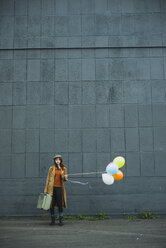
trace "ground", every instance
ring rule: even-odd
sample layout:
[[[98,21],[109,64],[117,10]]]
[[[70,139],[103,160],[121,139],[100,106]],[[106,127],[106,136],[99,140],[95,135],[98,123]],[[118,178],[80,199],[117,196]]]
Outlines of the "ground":
[[[6,218],[8,217],[0,217],[0,247],[5,248],[23,248],[36,247],[43,248],[50,247],[48,248],[62,247],[69,248],[88,247],[95,248],[99,247],[110,248],[139,248],[137,247],[146,248],[166,248],[166,218],[161,219],[143,220],[140,219],[132,220],[121,218],[106,220],[96,220],[92,221],[86,220],[65,220],[65,226],[60,227],[57,220],[55,227],[49,225],[50,220],[31,217],[22,218],[18,217]]]

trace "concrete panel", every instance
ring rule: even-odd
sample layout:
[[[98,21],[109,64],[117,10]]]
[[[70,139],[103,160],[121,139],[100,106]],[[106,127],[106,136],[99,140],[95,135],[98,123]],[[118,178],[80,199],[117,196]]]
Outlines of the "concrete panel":
[[[0,153],[5,154],[10,154],[11,152],[11,130],[7,129],[0,129],[0,141],[1,139],[0,146]]]
[[[71,49],[72,47],[72,50],[69,49],[68,54],[68,58],[81,58],[81,50],[76,48],[82,47],[81,46],[81,36],[76,37],[78,36],[74,37],[68,37],[68,45]]]
[[[97,59],[96,62],[96,80],[108,80],[108,60],[104,59]]]
[[[149,80],[145,81],[142,80],[142,81],[139,82],[139,80],[137,85],[138,87],[138,103],[149,104],[151,103],[151,82]]]
[[[95,82],[84,82],[82,85],[82,103],[85,104],[95,104],[96,102],[96,91]]]
[[[13,113],[12,120],[13,128],[25,128],[26,126],[26,107],[24,106],[13,106]]]
[[[54,130],[52,129],[40,129],[40,152],[54,152],[55,150],[54,132]],[[36,144],[37,146],[38,138],[38,137],[36,137]]]
[[[110,122],[110,126],[113,127],[124,127],[124,114],[123,105],[119,104],[113,104],[111,105],[110,106],[110,117],[109,115]]]
[[[123,97],[122,82],[120,81],[98,81],[96,84],[96,102],[99,103],[103,104],[104,103],[119,103],[123,102]]]
[[[152,102],[155,103],[165,103],[166,101],[166,85],[164,80],[153,80],[151,84],[152,86]]]
[[[126,164],[127,172],[127,176],[140,176],[140,160],[139,153],[137,152],[131,152],[129,153],[130,152],[126,153]]]
[[[40,110],[38,105],[34,106],[36,105],[30,105],[28,106],[27,104],[26,109],[26,127],[29,128],[39,128],[40,112],[39,112]]]
[[[95,33],[95,17],[90,15],[83,15],[82,18],[82,34],[87,36],[88,35],[94,35]]]
[[[26,138],[25,135],[25,130],[21,130],[17,129],[18,130],[13,130],[12,135],[12,153],[24,153],[25,151]]]
[[[11,177],[14,178],[24,178],[25,174],[25,154],[13,154],[12,157],[11,173]]]
[[[121,33],[122,35],[126,35],[131,36],[134,32],[134,15],[127,13],[123,14],[122,13],[121,20]]]
[[[10,178],[11,175],[10,174],[11,158],[11,155],[8,154],[6,155],[1,154],[0,157],[0,165],[1,163],[0,170],[0,178]]]
[[[163,152],[158,151],[156,152],[155,153],[155,174],[156,176],[160,176],[162,177],[166,176],[166,168],[165,163],[162,162],[165,161],[166,161],[165,158],[166,160],[166,155],[165,151]]]
[[[138,103],[138,93],[139,95],[138,91],[139,93],[138,88],[138,83],[135,81],[124,81],[123,84],[123,89],[124,99],[124,103]]]
[[[82,90],[81,83],[79,82],[70,82],[69,85],[69,104],[81,104],[82,102]]]
[[[97,132],[97,152],[109,152],[110,150],[110,130],[108,129],[104,129],[104,128],[102,129],[98,129]]]
[[[54,60],[41,60],[41,81],[53,81],[54,79]]]
[[[108,35],[120,35],[121,27],[121,14],[117,13],[116,14],[112,14],[107,17],[108,19]]]
[[[82,143],[82,151],[85,152],[96,152],[97,145],[96,130],[94,129],[85,129],[83,130]]]
[[[54,103],[57,104],[68,104],[69,90],[69,88],[68,83],[64,82],[66,83],[60,82],[55,82],[54,88],[55,92]]]
[[[79,0],[75,0],[68,2],[68,13],[73,14],[80,14],[81,12],[81,1]]]
[[[138,151],[139,149],[139,141],[138,128],[125,128],[126,147],[126,151]]]
[[[152,152],[141,152],[141,176],[146,176],[148,177],[155,176],[155,172],[154,153]]]
[[[7,38],[12,37],[13,37],[14,33],[14,20],[13,16],[1,16],[0,19],[1,26],[0,27],[0,36],[2,36],[4,38],[9,37]],[[5,31],[8,30],[8,32]]]
[[[121,6],[121,1],[120,0],[116,0],[116,3],[114,0],[110,0],[109,2],[108,0],[108,8],[107,6],[108,10],[108,13],[118,13],[122,11]]]
[[[134,104],[126,104],[124,108],[125,110],[125,127],[137,127],[138,125],[138,105]]]
[[[1,0],[1,6],[0,15],[13,15],[14,13],[14,2],[10,0],[6,0],[5,2],[5,0]]]
[[[65,59],[56,59],[55,62],[55,80],[58,81],[67,81],[68,75],[67,60]]]
[[[95,16],[95,34],[98,35],[106,35],[108,34],[109,20],[109,19],[108,15],[100,14],[96,15]]]
[[[94,0],[84,0],[86,1],[81,1],[81,13],[83,14],[94,13]]]
[[[42,36],[49,37],[55,36],[54,35],[54,16],[46,16],[42,17],[42,22],[41,20],[42,26]]]
[[[67,14],[68,12],[68,0],[63,0],[61,1],[56,1],[55,6],[55,11],[56,15],[63,16]]]
[[[164,79],[164,62],[163,58],[152,58],[150,59],[151,73],[151,79]]]
[[[164,126],[162,127],[166,126],[166,105],[164,104],[154,104],[153,107],[153,122],[154,126]]]
[[[82,106],[72,105],[74,106],[70,105],[69,108],[69,128],[81,128],[82,126]]]
[[[39,152],[39,145],[40,141],[39,136],[39,129],[33,130],[35,129],[31,130],[33,129],[27,129],[26,132],[26,152]]]
[[[28,16],[28,35],[31,36],[40,36],[41,28],[41,23],[40,25],[41,20],[40,17],[35,15],[36,16]]]
[[[70,130],[69,133],[69,152],[81,152],[82,150],[82,131],[80,130]]]
[[[55,128],[67,128],[68,126],[68,117],[69,119],[68,115],[69,117],[68,110],[68,106],[66,105],[55,105],[55,113],[54,118],[55,118],[54,120],[55,124]]]
[[[25,105],[26,103],[26,83],[21,82],[19,83],[13,83],[12,85],[13,87],[12,86],[12,91],[13,105]]]
[[[109,127],[109,106],[107,105],[96,105],[96,123],[97,127]]]
[[[42,105],[41,107],[40,105],[40,128],[54,128],[54,106],[49,106],[45,105],[47,106]]]
[[[6,128],[11,128],[12,126],[12,107],[10,106],[0,106],[0,127],[1,129],[5,128],[8,129]]]
[[[14,30],[14,36],[15,38],[19,38],[26,37],[27,33],[27,17],[25,16],[17,16],[15,17]]]
[[[111,128],[111,152],[114,151],[125,151],[125,144],[124,133],[124,129],[122,128]]]
[[[38,177],[39,175],[39,154],[37,153],[26,153],[26,177],[31,177],[29,178]]]
[[[81,35],[81,16],[77,16],[79,15],[75,16],[73,15],[69,17],[69,36],[77,35],[77,36]]]
[[[27,47],[27,39],[26,38],[22,38],[18,37],[20,38],[14,38],[14,48],[17,49],[21,49],[19,48],[25,49],[23,48]],[[25,52],[26,51],[22,51],[22,57],[26,57]],[[15,51],[14,54],[19,54],[19,51]]]
[[[55,16],[55,36],[68,36],[69,34],[69,17],[67,16]]]
[[[140,141],[140,151],[153,151],[153,129],[149,127],[144,127],[146,128],[141,128],[139,129]]]
[[[27,80],[30,81],[40,81],[40,60],[28,60],[27,76]]]
[[[0,68],[1,82],[6,81],[12,81],[13,79],[14,70],[13,61],[11,60],[0,60]]]
[[[54,153],[40,153],[40,175],[38,176],[43,177],[45,178],[44,184],[46,181],[46,179],[48,173],[49,167],[53,165],[54,163],[53,159]]]
[[[15,6],[15,10],[14,8],[15,14],[16,15],[27,15],[27,1],[17,0],[14,2]]]
[[[81,80],[81,60],[79,59],[70,59],[69,62],[69,81],[77,81]]]
[[[110,162],[111,161],[110,157],[110,153],[97,153],[97,172],[101,172],[105,172],[106,167]],[[102,173],[100,175],[100,173],[96,175],[100,178],[101,178],[102,174]]]
[[[30,82],[27,85],[27,104],[38,104],[53,105],[54,99],[54,83],[47,83],[39,82],[41,83],[34,82],[36,83]]]
[[[51,50],[47,49],[43,49],[42,51],[41,49],[41,58],[44,59],[53,59],[54,57],[54,52],[50,49]]]
[[[154,150],[157,151],[162,151],[162,152],[166,150],[166,138],[165,140],[166,134],[166,128],[164,127],[154,127]]]
[[[97,167],[96,164],[96,153],[83,153],[83,171],[84,173],[91,172],[96,172]],[[82,176],[86,178],[91,177],[96,177],[96,174],[91,174],[93,175],[84,175]]]
[[[93,59],[83,59],[82,62],[82,80],[95,80],[95,60]]]
[[[95,13],[100,14],[105,13],[106,10],[107,12],[107,0],[99,1],[101,0],[95,0],[94,5],[95,3]]]
[[[124,78],[124,64],[123,59],[119,58],[115,58],[117,59],[109,59],[109,79],[112,80],[123,80]]]
[[[82,173],[82,153],[69,153],[69,166],[68,173],[73,174],[78,173]],[[70,176],[70,177],[72,181],[72,176]],[[80,178],[80,175],[79,176]]]
[[[64,152],[68,152],[69,148],[68,150],[68,131],[66,130],[55,130],[55,143],[54,150],[56,153],[59,152],[57,153],[61,152],[60,153]]]
[[[95,110],[95,106],[89,105],[83,105],[82,108],[82,126],[85,128],[95,127],[96,125],[96,117]]]
[[[50,16],[54,15],[54,11],[55,1],[53,0],[42,0],[42,15],[45,16]]]
[[[151,105],[138,105],[139,113],[139,126],[152,126],[152,109]]]
[[[56,45],[55,38],[53,37],[45,37],[41,38],[40,42],[41,46],[40,44],[41,48],[55,48],[55,43]]]

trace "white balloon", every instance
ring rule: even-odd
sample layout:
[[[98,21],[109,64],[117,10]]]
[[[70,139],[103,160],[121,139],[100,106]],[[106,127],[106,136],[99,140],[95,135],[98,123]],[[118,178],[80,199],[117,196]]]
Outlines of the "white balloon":
[[[105,173],[102,174],[102,179],[105,184],[108,185],[112,185],[114,182],[114,177],[112,175]]]

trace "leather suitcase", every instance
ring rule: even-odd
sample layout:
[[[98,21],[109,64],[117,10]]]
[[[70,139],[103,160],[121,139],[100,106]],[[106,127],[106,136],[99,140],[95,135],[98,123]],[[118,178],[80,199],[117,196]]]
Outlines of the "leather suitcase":
[[[38,199],[37,208],[45,210],[49,210],[50,208],[50,207],[52,200],[52,196],[49,194],[40,193],[40,194]]]

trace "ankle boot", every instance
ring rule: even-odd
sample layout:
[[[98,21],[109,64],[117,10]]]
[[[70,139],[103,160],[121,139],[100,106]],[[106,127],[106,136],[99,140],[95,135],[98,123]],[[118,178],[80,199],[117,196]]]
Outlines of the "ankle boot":
[[[64,225],[63,218],[63,216],[60,216],[59,219],[59,224],[60,226]]]
[[[53,216],[51,216],[51,220],[50,225],[55,225],[55,217]]]

